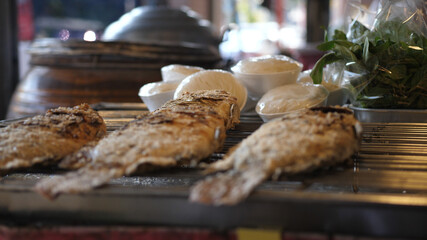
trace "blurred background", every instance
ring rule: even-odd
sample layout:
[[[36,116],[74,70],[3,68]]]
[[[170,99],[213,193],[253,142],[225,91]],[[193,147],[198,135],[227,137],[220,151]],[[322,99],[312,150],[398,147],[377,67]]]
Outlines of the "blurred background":
[[[102,39],[108,26],[136,8],[145,6],[156,7],[180,8],[185,7],[193,11],[188,16],[207,21],[197,23],[201,25],[208,24],[212,35],[220,41],[215,45],[222,60],[221,68],[226,68],[243,57],[270,54],[286,54],[304,63],[304,69],[310,69],[322,54],[315,48],[317,44],[323,41],[324,31],[327,27],[343,25],[344,18],[343,14],[348,1],[340,0],[168,0],[17,0],[1,0],[0,5],[0,90],[1,94],[0,119],[4,119],[13,94],[17,87],[32,68],[30,49],[34,41],[38,39],[56,39],[60,41],[65,41],[73,39],[90,42],[104,40],[122,40],[120,39]],[[120,19],[124,23],[130,19]],[[372,1],[363,1],[367,3]]]

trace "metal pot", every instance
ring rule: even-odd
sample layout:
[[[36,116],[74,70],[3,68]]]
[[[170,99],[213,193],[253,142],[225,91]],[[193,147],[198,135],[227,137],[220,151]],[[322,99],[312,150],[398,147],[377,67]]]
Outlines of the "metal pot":
[[[217,47],[221,40],[214,33],[211,23],[207,20],[203,19],[195,12],[186,7],[178,9],[165,6],[140,6],[125,14],[119,19],[111,24],[106,28],[101,40],[106,41],[121,41],[166,44],[170,45],[195,44],[205,46],[213,46]]]
[[[186,46],[169,46],[150,44],[119,42],[89,42],[73,40],[63,41],[56,39],[41,39],[34,42],[30,50],[32,67],[16,90],[9,106],[8,118],[14,118],[43,113],[48,109],[60,106],[73,106],[81,103],[116,102],[140,102],[138,95],[138,89],[144,84],[161,80],[160,68],[169,64],[183,64],[211,68],[216,66],[220,60],[220,56],[206,48],[198,48]]]

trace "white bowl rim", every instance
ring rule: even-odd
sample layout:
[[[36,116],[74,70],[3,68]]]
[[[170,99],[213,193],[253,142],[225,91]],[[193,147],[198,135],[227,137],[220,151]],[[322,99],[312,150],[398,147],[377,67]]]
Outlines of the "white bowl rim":
[[[279,116],[285,114],[292,113],[307,109],[318,106],[320,104],[326,100],[327,100],[327,97],[323,99],[322,100],[317,102],[318,103],[313,104],[308,107],[306,107],[290,111],[283,112],[277,113],[263,113],[259,112],[255,107],[255,112],[256,110],[257,114],[267,116]]]
[[[326,96],[317,102],[310,105],[310,106],[294,110],[290,111],[281,112],[277,113],[262,113],[257,110],[257,107],[255,107],[255,110],[257,114],[261,116],[262,115],[268,117],[278,117],[285,114],[297,112],[302,110],[307,109],[318,106],[323,103],[324,105],[327,101],[330,93],[324,86],[318,85],[316,86],[322,89],[322,91],[326,91]],[[258,106],[258,103],[257,104]]]
[[[237,66],[241,64],[241,62],[245,61],[249,61],[252,59],[260,58],[265,57],[267,58],[269,56],[266,56],[254,57],[240,60],[239,62],[230,68],[231,71],[236,74],[245,75],[251,75],[255,76],[264,75],[277,75],[285,73],[294,72],[301,72],[304,66],[303,63],[284,55],[272,55],[271,58],[278,59],[283,58],[287,58],[287,61],[294,63],[298,65],[298,68],[293,70],[292,69],[278,72],[255,73],[248,73],[242,72],[237,70]]]
[[[141,97],[151,97],[159,95],[164,94],[175,92],[175,90],[171,90],[173,91],[166,91],[152,94],[148,95],[140,94],[139,92],[138,96]]]
[[[150,97],[162,94],[167,93],[175,92],[175,89],[174,89],[167,91],[160,92],[156,93],[148,94],[141,93],[144,91],[142,91],[145,86],[148,86],[158,84],[169,84],[180,83],[177,81],[165,82],[161,81],[157,81],[155,82],[151,82],[147,83],[140,87],[138,92],[138,96],[143,97]]]

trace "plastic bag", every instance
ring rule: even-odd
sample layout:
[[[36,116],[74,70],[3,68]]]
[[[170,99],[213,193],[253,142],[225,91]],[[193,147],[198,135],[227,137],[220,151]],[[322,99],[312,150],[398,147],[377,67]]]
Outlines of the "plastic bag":
[[[335,30],[333,38],[318,46],[319,50],[330,51],[317,62],[311,74],[315,84],[321,81],[324,67],[328,65],[344,64],[345,67],[337,71],[343,71],[343,77],[340,82],[341,86],[350,90],[352,103],[356,106],[370,108],[392,108],[427,109],[427,43],[426,6],[422,0],[386,0],[384,1],[374,2],[378,10],[373,18],[373,12],[363,7],[356,1],[349,1],[349,7],[353,14],[348,14],[351,18],[346,31]]]

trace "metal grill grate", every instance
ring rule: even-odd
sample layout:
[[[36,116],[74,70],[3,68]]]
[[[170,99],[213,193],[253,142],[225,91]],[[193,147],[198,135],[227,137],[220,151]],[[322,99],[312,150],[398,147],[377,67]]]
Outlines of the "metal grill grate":
[[[280,181],[270,181],[262,185],[259,189],[282,189],[290,185],[299,187],[287,188],[287,191],[341,192],[398,193],[422,192],[427,191],[427,123],[363,123],[363,139],[360,152],[346,165],[320,170],[314,173],[304,174],[296,176],[283,176]],[[215,161],[222,158],[227,151],[248,136],[262,124],[262,120],[255,114],[250,113],[241,115],[241,122],[235,129],[228,131],[226,140],[223,150],[211,156],[208,162]],[[117,111],[99,110],[106,120],[109,130],[118,129],[141,111]],[[193,173],[195,178],[199,173]]]
[[[340,166],[322,169],[309,173],[283,177],[277,181],[268,181],[259,186],[247,201],[233,207],[210,207],[188,203],[188,192],[192,184],[203,177],[198,168],[172,169],[149,173],[137,173],[133,176],[112,180],[108,186],[81,195],[65,194],[53,202],[48,201],[31,190],[37,181],[50,175],[63,173],[57,169],[49,170],[36,168],[6,175],[0,180],[0,215],[23,217],[29,221],[47,221],[62,223],[84,219],[90,224],[103,223],[133,223],[230,228],[238,226],[279,227],[299,231],[325,231],[338,233],[379,236],[408,237],[420,237],[427,236],[427,229],[423,226],[427,220],[427,123],[363,123],[364,132],[361,150],[350,161]],[[108,104],[99,104],[98,109],[105,120],[109,131],[118,129],[146,110],[143,104],[119,107],[116,103],[110,109]],[[231,148],[258,128],[263,122],[255,114],[242,114],[240,123],[235,129],[228,131],[227,139],[223,150],[212,155],[207,161],[219,160]],[[1,122],[0,128],[11,122]]]

